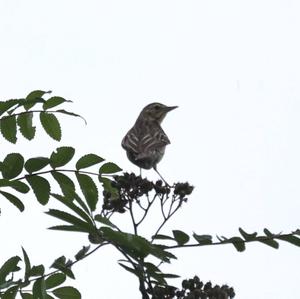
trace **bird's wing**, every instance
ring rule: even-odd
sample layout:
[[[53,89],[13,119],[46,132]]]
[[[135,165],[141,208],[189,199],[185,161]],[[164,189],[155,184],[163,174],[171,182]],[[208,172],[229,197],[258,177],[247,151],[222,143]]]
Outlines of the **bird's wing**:
[[[155,132],[149,133],[143,137],[142,141],[143,141],[144,148],[147,149],[151,150],[166,146],[166,145],[170,144],[170,140],[169,139],[162,129],[160,130],[156,130]]]
[[[139,145],[140,141],[136,131],[134,127],[133,128],[129,130],[129,131],[124,137],[121,144],[123,148],[127,151],[132,151],[136,153],[140,152],[139,151]]]
[[[158,149],[163,148],[167,145],[170,144],[170,140],[162,129],[149,131],[143,134],[139,134],[139,132],[133,127],[126,135],[123,139],[122,142],[122,146],[125,150],[129,150],[134,152],[138,154],[145,154],[150,152],[154,150],[160,150]]]

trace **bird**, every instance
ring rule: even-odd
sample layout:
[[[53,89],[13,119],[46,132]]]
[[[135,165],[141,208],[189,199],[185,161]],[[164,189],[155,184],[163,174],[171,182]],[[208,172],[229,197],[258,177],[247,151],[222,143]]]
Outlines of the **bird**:
[[[167,106],[161,103],[155,102],[144,107],[140,113],[134,125],[124,137],[121,143],[126,152],[128,159],[134,164],[143,169],[149,169],[153,168],[165,183],[168,185],[157,169],[157,164],[160,162],[164,155],[166,146],[171,143],[168,137],[161,127],[161,124],[168,112],[169,112],[179,107],[177,106]]]

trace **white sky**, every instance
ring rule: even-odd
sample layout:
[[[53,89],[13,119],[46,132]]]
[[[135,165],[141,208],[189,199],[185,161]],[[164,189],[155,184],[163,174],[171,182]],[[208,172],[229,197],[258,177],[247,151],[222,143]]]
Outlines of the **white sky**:
[[[77,147],[77,157],[92,152],[117,163],[127,171],[137,171],[136,167],[128,162],[120,145],[122,137],[133,124],[142,107],[154,101],[181,106],[165,119],[163,126],[172,142],[158,168],[168,181],[188,181],[197,186],[188,203],[166,228],[165,233],[173,229],[181,229],[189,233],[235,236],[239,226],[250,232],[262,231],[265,226],[273,232],[289,232],[299,227],[300,165],[299,119],[300,103],[300,44],[299,40],[300,18],[300,2],[290,0],[216,1],[155,1],[67,1],[63,0],[39,1],[0,0],[0,100],[22,97],[34,89],[53,90],[53,93],[75,101],[68,109],[79,113],[87,119],[88,127],[78,120],[63,116],[63,139],[61,145],[42,134],[32,143],[21,140],[17,148],[1,139],[2,159],[7,153],[15,151],[25,152],[27,157],[50,154],[57,146],[68,145]],[[185,278],[198,274],[202,280],[220,284],[227,283],[235,288],[238,299],[297,299],[300,280],[298,265],[300,254],[299,248],[281,242],[279,251],[260,244],[249,244],[245,253],[239,253],[230,245],[214,248],[210,247],[177,251],[179,260],[164,270],[173,271]],[[41,213],[47,210],[29,196],[24,199],[27,210],[21,214],[9,204],[1,200],[0,230],[2,243],[0,259],[1,264],[12,255],[20,254],[22,244],[35,263],[50,263],[61,254],[71,257],[87,240],[85,236],[47,231],[46,228],[59,222]],[[88,299],[141,298],[135,278],[117,265],[118,255],[110,248],[97,253],[74,268],[77,279],[74,284]],[[145,233],[150,233],[158,220],[154,216],[145,228]],[[146,175],[153,179],[158,177],[150,170]],[[132,227],[126,222],[125,230],[130,231]]]

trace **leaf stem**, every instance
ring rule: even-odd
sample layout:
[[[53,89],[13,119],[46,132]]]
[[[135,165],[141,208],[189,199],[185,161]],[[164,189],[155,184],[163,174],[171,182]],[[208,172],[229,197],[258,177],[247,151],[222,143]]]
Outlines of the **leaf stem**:
[[[8,118],[17,116],[25,114],[34,113],[43,113],[41,112],[50,113],[54,113],[67,114],[69,113],[64,113],[68,111],[66,111],[65,112],[59,110],[27,110],[29,111],[24,111],[13,114],[7,115],[0,118],[0,121]],[[77,116],[83,119],[85,123],[86,124],[87,124],[86,120],[81,116],[76,114],[72,114],[73,116]]]
[[[26,178],[27,177],[35,176],[49,173],[58,172],[69,172],[73,173],[86,174],[95,176],[99,176],[99,173],[97,173],[86,171],[70,169],[50,169],[52,170],[40,171],[42,172],[29,173],[21,177],[14,180],[22,180]],[[113,177],[113,175],[106,174],[105,176],[108,177]]]
[[[274,235],[273,237],[263,236],[258,236],[250,240],[243,240],[231,242],[230,239],[222,241],[211,243],[205,243],[201,244],[197,243],[193,244],[188,244],[180,245],[168,246],[165,248],[170,249],[184,248],[195,247],[210,246],[223,245],[237,243],[242,244],[247,243],[256,242],[271,241],[277,240],[286,241],[280,237],[287,237],[296,235],[298,234],[293,232],[289,234],[284,234]]]

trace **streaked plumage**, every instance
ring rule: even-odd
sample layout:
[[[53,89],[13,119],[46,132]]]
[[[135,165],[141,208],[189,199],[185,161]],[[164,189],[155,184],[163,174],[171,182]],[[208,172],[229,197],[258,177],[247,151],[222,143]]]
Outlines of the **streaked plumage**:
[[[169,107],[159,103],[153,103],[146,106],[141,112],[134,125],[125,136],[122,141],[122,146],[126,151],[128,159],[133,163],[141,168],[148,169],[154,168],[157,171],[157,165],[163,157],[165,151],[165,147],[171,142],[161,127],[161,123],[168,112],[178,107],[176,106]]]

